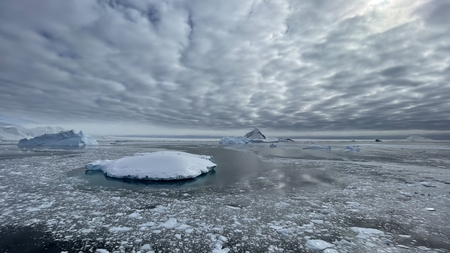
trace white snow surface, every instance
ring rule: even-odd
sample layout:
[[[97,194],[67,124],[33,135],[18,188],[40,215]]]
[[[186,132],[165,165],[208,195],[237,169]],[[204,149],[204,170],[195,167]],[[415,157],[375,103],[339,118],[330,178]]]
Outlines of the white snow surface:
[[[19,147],[78,147],[88,145],[98,145],[98,142],[90,136],[85,136],[81,130],[78,134],[73,130],[62,132],[55,134],[46,134],[36,137],[29,139],[25,138],[20,140],[18,144]]]
[[[30,136],[21,130],[17,127],[13,126],[1,126],[0,129],[0,140],[6,140],[17,141],[24,138],[29,138],[32,136]]]
[[[194,178],[211,170],[217,166],[213,163],[210,156],[198,155],[176,151],[157,151],[159,152],[147,153],[143,153],[133,156],[124,157],[117,160],[98,160],[86,165],[86,170],[102,170],[108,177],[137,179],[144,180],[176,180]]]
[[[252,141],[251,140],[245,137],[239,136],[225,136],[227,137],[223,137],[219,142],[219,145],[229,145],[244,144],[248,144]]]

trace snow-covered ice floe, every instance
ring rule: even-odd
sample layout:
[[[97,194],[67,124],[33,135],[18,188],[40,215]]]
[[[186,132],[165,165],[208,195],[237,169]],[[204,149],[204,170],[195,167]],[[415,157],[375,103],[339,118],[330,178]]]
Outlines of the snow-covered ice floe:
[[[331,150],[331,146],[315,145],[310,145],[312,146],[308,146],[303,149],[321,150]]]
[[[219,142],[220,145],[227,145],[244,144],[248,144],[252,141],[251,140],[245,137],[239,136],[225,136],[227,137],[223,137]]]
[[[97,141],[91,137],[83,134],[81,130],[78,134],[73,130],[62,132],[55,134],[46,134],[33,138],[29,139],[25,138],[20,140],[18,144],[19,147],[74,147],[79,147],[89,145],[98,145]]]
[[[143,153],[132,156],[124,157],[117,160],[98,160],[88,164],[85,166],[87,170],[102,170],[107,176],[117,178],[125,178],[145,180],[153,180],[157,181],[162,180],[177,180],[194,178],[211,170],[217,166],[211,160],[212,156],[197,155],[184,152],[172,151],[160,151],[152,153]]]

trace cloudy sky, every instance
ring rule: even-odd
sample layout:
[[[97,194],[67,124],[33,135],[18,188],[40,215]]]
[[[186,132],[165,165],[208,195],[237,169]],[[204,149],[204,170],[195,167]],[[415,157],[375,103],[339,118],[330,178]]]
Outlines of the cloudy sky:
[[[447,131],[450,125],[450,0],[155,0],[78,0],[74,1],[42,0],[0,0],[0,121],[23,124],[54,125],[86,129],[92,133],[182,133],[241,132],[255,126],[272,132],[337,131]]]

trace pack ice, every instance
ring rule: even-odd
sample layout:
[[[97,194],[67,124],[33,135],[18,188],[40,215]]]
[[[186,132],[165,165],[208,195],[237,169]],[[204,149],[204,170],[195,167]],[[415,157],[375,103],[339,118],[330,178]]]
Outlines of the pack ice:
[[[29,139],[25,138],[20,140],[18,144],[19,147],[77,147],[89,145],[98,145],[98,142],[90,136],[85,136],[81,130],[78,134],[73,130],[68,131],[63,131],[56,134],[46,134],[33,138]]]
[[[217,166],[211,160],[212,156],[197,155],[184,152],[172,151],[157,151],[159,152],[137,154],[134,156],[129,156],[121,158],[117,160],[98,160],[88,164],[85,166],[87,170],[102,170],[107,176],[117,178],[124,178],[159,181],[166,180],[177,180],[194,178],[215,168]]]

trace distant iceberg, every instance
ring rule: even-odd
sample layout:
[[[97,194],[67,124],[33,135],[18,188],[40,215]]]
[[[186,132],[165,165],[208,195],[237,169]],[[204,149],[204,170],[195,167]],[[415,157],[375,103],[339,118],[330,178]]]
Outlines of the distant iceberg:
[[[25,138],[20,140],[18,144],[19,147],[78,147],[82,147],[88,145],[98,145],[98,142],[90,136],[85,136],[81,130],[78,134],[73,130],[68,131],[63,131],[56,134],[46,134],[33,138],[29,139]]]
[[[124,157],[117,160],[100,160],[90,163],[85,166],[87,170],[98,170],[103,171],[108,177],[147,180],[152,180],[156,181],[167,180],[177,180],[194,178],[211,170],[217,166],[211,160],[212,156],[197,155],[184,152],[172,151],[160,151],[158,152],[139,154],[132,156]]]
[[[244,144],[248,144],[252,141],[251,140],[245,137],[239,136],[225,136],[227,137],[223,137],[219,142],[220,145],[227,145]]]
[[[346,149],[347,152],[360,152],[360,150],[359,146],[347,146]]]
[[[420,136],[416,135],[412,135],[405,139],[412,142],[431,142],[435,141],[435,140]]]
[[[266,139],[265,134],[264,136],[258,128],[254,128],[253,130],[244,135],[244,137],[245,137],[251,140],[260,139]]]
[[[331,146],[313,145],[309,146],[308,146],[303,149],[306,149],[321,150],[331,150]]]

